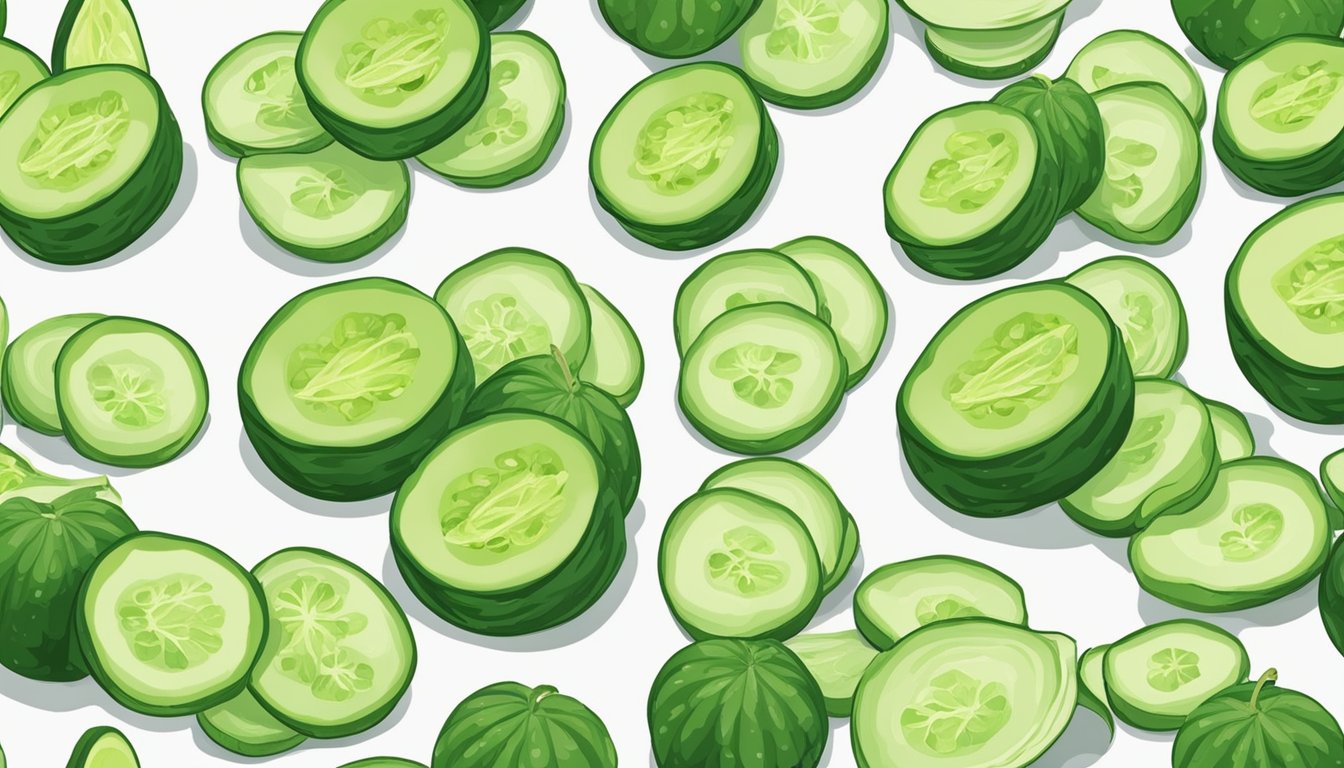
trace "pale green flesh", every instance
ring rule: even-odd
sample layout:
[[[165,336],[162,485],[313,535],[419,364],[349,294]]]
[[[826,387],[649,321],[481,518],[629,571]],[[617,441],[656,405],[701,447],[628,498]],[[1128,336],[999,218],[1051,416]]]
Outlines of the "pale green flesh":
[[[909,12],[927,24],[950,29],[965,30],[1004,30],[1023,26],[1060,12],[1068,5],[1069,0],[961,0],[953,6],[936,0],[901,0],[901,5]]]
[[[198,717],[209,724],[214,730],[240,743],[255,746],[278,745],[295,745],[303,741],[303,737],[278,720],[260,704],[250,690],[245,690],[229,701],[201,712]]]
[[[1175,372],[1184,354],[1187,319],[1179,296],[1170,280],[1154,266],[1140,259],[1122,256],[1103,259],[1086,266],[1067,278],[1068,282],[1084,290],[1100,303],[1122,333],[1135,377],[1166,377]]]
[[[1246,679],[1248,662],[1245,649],[1234,636],[1202,622],[1176,620],[1147,628],[1116,643],[1105,653],[1103,667],[1105,687],[1110,700],[1123,702],[1132,708],[1149,715],[1180,718],[1187,715],[1211,696]]]
[[[1205,404],[1210,416],[1220,460],[1224,463],[1250,457],[1255,454],[1255,439],[1246,416],[1240,411],[1220,402],[1206,400]]]
[[[887,332],[889,310],[886,296],[880,284],[859,255],[835,243],[819,238],[804,238],[779,246],[778,250],[798,263],[809,275],[829,315],[828,323],[835,332],[850,373],[850,387],[857,383],[856,376],[867,370],[877,356]]]
[[[1102,34],[1083,47],[1069,65],[1066,76],[1083,86],[1091,94],[1113,85],[1130,82],[1153,82],[1163,85],[1180,100],[1193,120],[1200,123],[1205,115],[1206,103],[1203,84],[1188,61],[1166,43],[1146,33],[1130,30],[1117,30]]]
[[[1297,37],[1267,46],[1230,72],[1226,77],[1219,96],[1219,122],[1239,153],[1264,161],[1289,160],[1309,154],[1337,140],[1344,126],[1344,44],[1320,38]],[[1308,79],[1297,76],[1307,73],[1298,68],[1314,69],[1318,64],[1325,65]]]
[[[1102,704],[1109,707],[1110,703],[1105,684],[1104,673],[1104,661],[1106,653],[1111,648],[1111,644],[1104,644],[1090,649],[1083,653],[1079,662],[1079,678],[1080,686],[1085,688]]]
[[[772,302],[790,303],[813,315],[818,313],[818,297],[808,274],[791,259],[776,252],[765,250],[727,252],[708,261],[688,278],[679,290],[674,311],[679,353],[684,356],[706,327],[715,319],[732,308]]]
[[[32,53],[14,43],[0,40],[0,116],[29,88],[50,75],[44,62]]]
[[[1328,495],[1337,506],[1344,508],[1344,451],[1340,451],[1326,458],[1323,463],[1321,469],[1322,480]]]
[[[59,315],[43,321],[20,334],[6,352],[4,373],[10,398],[6,405],[13,412],[22,410],[25,425],[48,434],[60,434],[61,427],[55,392],[55,363],[62,347],[73,334],[104,316],[95,314]]]
[[[755,81],[781,92],[801,97],[821,96],[849,85],[884,43],[887,0],[766,0],[742,27],[739,39],[744,71]]]
[[[134,18],[124,0],[86,0],[78,13],[66,42],[64,64],[66,70],[97,64],[122,64],[148,72],[148,66],[139,31]]]
[[[1040,54],[1042,50],[1052,45],[1058,34],[1064,18],[1060,14],[1020,27],[1009,29],[968,30],[930,26],[925,30],[928,44],[953,60],[970,67],[992,71],[1017,65]]]
[[[974,562],[950,557],[930,557],[882,567],[865,578],[855,593],[855,610],[895,642],[926,625],[951,619],[985,617],[1013,624],[1026,624],[1027,614],[1021,589],[998,572]]]
[[[852,699],[860,679],[867,667],[878,654],[855,629],[833,633],[812,633],[800,635],[785,641],[785,645],[799,657],[817,682],[828,702],[844,702]]]
[[[140,764],[132,747],[122,735],[115,733],[108,733],[101,736],[88,750],[80,764],[80,768],[139,768]],[[3,758],[0,758],[0,765],[3,765]]]
[[[240,45],[225,56],[207,78],[204,93],[204,108],[214,130],[238,144],[260,150],[281,149],[316,141],[326,133],[309,110],[295,75],[295,57],[302,34],[278,32],[259,36]]]
[[[592,384],[611,395],[623,405],[629,405],[641,384],[644,373],[644,359],[641,345],[632,327],[619,310],[594,288],[582,283],[581,289],[589,307],[591,318],[591,336],[589,349],[579,373],[580,379]]]

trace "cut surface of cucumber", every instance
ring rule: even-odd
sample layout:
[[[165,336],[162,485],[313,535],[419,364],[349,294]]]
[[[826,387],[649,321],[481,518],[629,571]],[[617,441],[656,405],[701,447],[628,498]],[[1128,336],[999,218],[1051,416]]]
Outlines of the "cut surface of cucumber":
[[[643,348],[632,326],[619,309],[594,287],[582,283],[580,287],[589,307],[591,318],[590,347],[579,372],[579,378],[608,393],[623,407],[628,407],[634,402],[642,388],[645,370]]]
[[[99,314],[73,314],[53,317],[38,323],[17,336],[4,353],[0,383],[5,407],[19,424],[46,435],[59,435],[62,429],[56,399],[55,367],[58,355],[65,343],[71,336],[91,323],[104,318]]]
[[[197,721],[203,733],[215,743],[232,753],[247,757],[265,757],[287,752],[307,740],[306,736],[298,733],[281,722],[262,706],[250,691],[246,689],[234,698],[197,714]]]
[[[139,758],[133,747],[123,733],[112,727],[94,727],[84,733],[74,747],[66,768],[140,768]],[[0,767],[5,762],[0,756]]]
[[[834,633],[808,633],[788,639],[784,644],[800,658],[818,684],[825,700],[827,712],[831,717],[849,717],[852,713],[854,693],[863,673],[878,653],[857,630],[848,630]]]
[[[80,67],[107,64],[127,65],[148,73],[149,68],[137,22],[128,0],[69,0],[57,28],[52,55],[52,70],[57,73]]]
[[[1101,304],[1121,332],[1134,375],[1138,377],[1168,377],[1175,373],[1185,358],[1188,345],[1188,323],[1185,308],[1174,285],[1159,269],[1143,259],[1126,256],[1103,258],[1086,266],[1066,278],[1068,282],[1084,290]]]
[[[1225,463],[1253,456],[1256,449],[1255,438],[1246,415],[1238,409],[1224,403],[1205,398],[1205,404],[1211,419],[1220,460]]]
[[[1070,63],[1065,76],[1081,84],[1088,92],[1093,93],[1118,84],[1134,82],[1151,82],[1163,85],[1180,100],[1197,126],[1202,126],[1206,118],[1207,109],[1204,85],[1187,59],[1165,42],[1145,32],[1134,30],[1115,30],[1100,35],[1082,48]]]
[[[860,92],[874,76],[887,48],[889,4],[886,0],[765,0],[740,30],[739,43],[744,71],[767,100],[787,107],[814,109],[839,104]]]
[[[1148,626],[1112,644],[1104,655],[1103,672],[1108,701],[1119,718],[1130,725],[1148,731],[1175,731],[1193,710],[1210,697],[1229,687],[1245,681],[1251,665],[1246,650],[1235,635],[1204,621],[1177,619]]]
[[[1059,35],[1065,10],[1070,0],[1011,0],[1007,2],[984,0],[953,4],[940,3],[935,0],[898,0],[905,10],[926,25],[925,38],[930,56],[939,64],[957,74],[983,79],[1005,78],[1026,72],[1041,62],[1050,51]]]
[[[203,87],[202,102],[207,134],[215,147],[226,154],[238,157],[271,152],[310,152],[324,147],[333,140],[312,114],[297,80],[294,63],[302,35],[295,32],[272,32],[245,41],[226,54],[210,72]]]
[[[27,89],[51,75],[46,63],[32,51],[13,41],[0,38],[0,116],[4,113]]]
[[[1025,627],[1028,617],[1022,588],[1008,576],[986,564],[954,556],[942,555],[915,559],[882,566],[864,578],[854,594],[854,617],[859,630],[868,641],[880,650],[888,650],[920,628],[936,622],[969,617],[985,617]]]
[[[772,250],[744,250],[729,252],[713,257],[695,270],[678,289],[674,311],[674,333],[679,353],[684,357],[705,328],[715,319],[729,310],[740,307],[776,302],[792,304],[813,315],[821,315],[822,305],[815,285],[807,272],[791,258]]]
[[[1344,510],[1344,449],[1325,458],[1321,465],[1321,478],[1328,496],[1336,506]]]

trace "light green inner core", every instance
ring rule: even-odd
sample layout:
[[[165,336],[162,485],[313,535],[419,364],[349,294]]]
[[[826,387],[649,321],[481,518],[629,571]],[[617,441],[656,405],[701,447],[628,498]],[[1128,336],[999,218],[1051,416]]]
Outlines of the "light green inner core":
[[[163,421],[168,413],[168,398],[164,390],[164,374],[161,368],[152,361],[129,350],[124,350],[104,357],[89,367],[86,377],[91,398],[95,404],[109,414],[119,426],[134,429],[141,429],[151,427]]]
[[[1320,242],[1274,275],[1274,290],[1301,322],[1313,332],[1323,334],[1344,333],[1344,236]]]
[[[564,491],[570,477],[560,456],[543,444],[533,444],[497,455],[492,463],[460,475],[447,485],[440,506],[440,520],[443,539],[448,546],[501,554],[516,554],[545,539],[565,510]]]
[[[53,106],[44,112],[34,133],[19,156],[19,170],[40,185],[48,188],[62,190],[79,187],[111,164],[131,124],[129,105],[123,96],[113,91],[106,91],[99,96]]]
[[[144,52],[133,18],[120,0],[90,0],[81,8],[66,44],[65,61],[67,69],[82,66],[97,64],[122,64],[140,68],[144,68]]]
[[[1299,65],[1265,82],[1254,96],[1250,106],[1250,116],[1268,130],[1284,133],[1300,130],[1311,124],[1326,108],[1339,92],[1344,74],[1334,69],[1323,59],[1308,65]]]
[[[981,343],[973,357],[958,367],[945,387],[945,395],[956,411],[969,421],[981,426],[1008,427],[1021,422],[1035,408],[1051,399],[1073,374],[1079,364],[1077,328],[1054,314],[1022,313],[999,326],[992,337]]]
[[[1248,562],[1264,556],[1282,536],[1284,529],[1284,517],[1281,511],[1272,505],[1264,503],[1255,503],[1236,509],[1232,514],[1232,527],[1221,534],[1217,544],[1224,559],[1234,562]]]
[[[915,619],[921,627],[935,622],[959,618],[981,617],[985,615],[980,609],[961,600],[958,596],[946,594],[923,595],[917,602],[915,612]]]
[[[736,345],[717,355],[710,363],[710,371],[716,377],[732,382],[734,394],[743,401],[759,408],[777,408],[787,404],[794,391],[794,383],[788,376],[801,370],[802,361],[799,355],[773,346],[746,342]]]
[[[520,99],[511,97],[505,91],[518,79],[521,69],[517,59],[504,59],[495,63],[490,74],[489,89],[483,106],[464,130],[463,140],[467,148],[507,146],[517,143],[527,137],[529,129],[527,104]]]
[[[271,616],[282,634],[282,641],[274,663],[281,674],[308,687],[314,697],[322,701],[343,702],[372,687],[375,675],[373,665],[346,640],[362,631],[369,625],[366,614],[346,610],[345,605],[349,595],[349,583],[324,569],[298,570],[274,587],[270,606]]]
[[[926,754],[936,757],[953,757],[973,751],[993,738],[1009,721],[1012,715],[1008,690],[1002,683],[977,679],[959,670],[950,670],[933,678],[926,689],[916,697],[916,702],[901,712],[900,724],[908,742]]]
[[[358,422],[369,417],[380,403],[395,400],[407,390],[421,357],[418,341],[408,327],[405,317],[397,314],[349,313],[339,319],[330,334],[296,348],[291,355],[286,373],[291,396],[317,416],[330,418],[338,423]]]
[[[1161,454],[1164,446],[1162,438],[1167,430],[1168,417],[1174,415],[1167,412],[1160,412],[1141,417],[1134,421],[1117,456],[1117,461],[1125,466],[1127,479],[1144,472]]]
[[[394,106],[425,87],[442,71],[449,52],[447,46],[449,27],[448,14],[441,9],[424,9],[413,12],[408,19],[396,20],[384,17],[370,21],[362,30],[360,38],[345,46],[336,68],[339,80],[366,102],[383,106]]]
[[[719,93],[705,92],[692,95],[653,116],[640,131],[636,141],[634,171],[650,180],[658,192],[671,195],[687,192],[714,174],[736,143],[732,131],[735,115],[735,102]]]
[[[1147,681],[1153,689],[1166,693],[1173,693],[1201,676],[1199,655],[1192,651],[1172,647],[1159,650],[1152,654],[1147,662]]]
[[[723,547],[710,552],[706,559],[707,582],[720,590],[745,596],[757,596],[772,593],[788,583],[789,566],[784,560],[771,558],[776,552],[773,542],[759,530],[747,525],[741,525],[723,533]]]
[[[295,70],[295,56],[288,54],[276,57],[254,70],[246,79],[243,86],[244,92],[260,102],[256,116],[257,125],[268,130],[302,130],[310,128],[315,120],[298,83]]]
[[[328,163],[314,163],[308,168],[310,172],[302,175],[295,181],[293,190],[290,195],[290,202],[296,210],[318,219],[330,219],[353,208],[367,190],[358,178],[337,165]]]
[[[1002,189],[1019,160],[1019,149],[1017,140],[1010,132],[990,130],[986,131],[958,131],[949,136],[944,145],[945,156],[934,161],[928,169],[920,193],[921,200],[928,205],[944,208],[955,213],[972,213],[989,204]]]
[[[773,58],[789,60],[804,63],[816,63],[825,61],[852,42],[852,38],[841,30],[842,13],[835,4],[826,0],[779,0],[772,28],[766,39],[766,52]]]
[[[158,670],[173,672],[186,670],[203,664],[223,647],[222,629],[225,623],[225,610],[212,598],[213,585],[189,574],[174,574],[133,584],[120,595],[116,603],[118,627],[136,659]]]
[[[515,359],[546,353],[553,342],[549,325],[529,306],[512,295],[496,293],[468,305],[464,316],[460,318],[461,328],[472,358],[490,374]]]
[[[1142,198],[1144,187],[1140,171],[1153,165],[1158,157],[1157,148],[1148,143],[1112,135],[1107,142],[1107,155],[1103,185],[1103,199],[1106,204],[1126,208],[1132,207]]]

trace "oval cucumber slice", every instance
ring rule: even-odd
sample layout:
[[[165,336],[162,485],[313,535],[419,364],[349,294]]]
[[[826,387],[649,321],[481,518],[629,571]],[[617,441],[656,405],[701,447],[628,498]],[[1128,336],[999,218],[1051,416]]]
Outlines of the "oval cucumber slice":
[[[1112,645],[1104,644],[1087,650],[1079,657],[1079,705],[1098,715],[1106,724],[1113,740],[1115,730],[1114,717],[1106,690],[1104,678],[1104,656]]]
[[[1325,458],[1322,462],[1320,471],[1323,484],[1328,496],[1336,506],[1344,510],[1344,449]]]
[[[149,68],[137,22],[128,0],[68,0],[56,31],[52,54],[52,70],[57,73],[81,67],[106,64],[126,65],[148,73]]]
[[[96,727],[90,729],[83,734],[75,746],[66,768],[139,768],[140,764],[137,754],[127,738],[117,729],[110,727]]]
[[[860,633],[853,630],[831,633],[808,633],[786,640],[784,644],[800,658],[818,684],[825,700],[827,715],[848,718],[852,714],[854,694],[864,671],[879,652],[869,645]]]
[[[1159,269],[1143,259],[1126,256],[1116,256],[1098,260],[1074,272],[1066,281],[1084,290],[1103,306],[1123,336],[1127,354],[1136,377],[1169,377],[1178,370],[1186,355],[1188,344],[1188,323],[1185,308],[1174,285]]]
[[[579,378],[610,394],[623,407],[629,407],[637,398],[642,387],[645,371],[643,348],[633,328],[620,310],[595,288],[586,284],[579,284],[590,311],[591,319],[590,347],[579,373]]]
[[[625,41],[649,54],[666,58],[686,58],[707,52],[729,39],[760,4],[762,0],[598,0],[597,5],[609,27]]]
[[[932,25],[926,26],[925,41],[929,55],[936,63],[955,74],[978,79],[1003,79],[1023,74],[1037,67],[1049,55],[1061,33],[1064,15],[1060,12],[1023,26],[1006,29],[957,29]]]
[[[744,70],[766,100],[783,106],[804,109],[816,109],[836,105],[858,94],[873,79],[887,49],[889,6],[888,0],[765,0],[741,28],[739,44]]]
[[[1216,444],[1221,462],[1225,463],[1253,456],[1256,448],[1254,435],[1246,415],[1242,412],[1227,404],[1205,398],[1204,402],[1210,416],[1214,431]]]
[[[856,624],[869,643],[881,650],[891,649],[904,638],[922,627],[936,622],[969,617],[985,617],[1023,626],[1027,624],[1027,612],[1023,590],[1017,582],[1001,572],[980,562],[949,555],[940,555],[921,558],[885,565],[866,576],[855,591],[853,607]]]
[[[817,290],[808,273],[789,257],[772,250],[745,250],[725,253],[711,258],[695,270],[678,290],[674,312],[674,333],[680,355],[685,356],[692,345],[711,322],[731,309],[773,302],[782,302],[792,304],[816,316],[823,311]]]
[[[224,153],[236,157],[276,152],[306,153],[326,147],[333,139],[316,120],[297,81],[295,56],[303,34],[295,32],[273,32],[254,37],[231,50],[216,64],[207,77],[202,92],[202,105],[207,135],[214,146]]]
[[[1149,82],[1163,85],[1182,103],[1197,126],[1204,125],[1207,113],[1204,85],[1188,60],[1165,42],[1145,32],[1134,30],[1115,30],[1100,35],[1082,48],[1070,63],[1065,76],[1077,82],[1091,94],[1117,84],[1136,82]]]
[[[77,332],[106,316],[98,314],[73,314],[53,317],[38,323],[17,336],[5,352],[0,377],[0,388],[6,408],[18,423],[43,434],[60,435],[62,429],[56,399],[55,369],[57,358],[66,341]]]
[[[1107,697],[1116,715],[1131,726],[1150,731],[1175,731],[1193,710],[1210,697],[1229,687],[1245,681],[1251,665],[1245,648],[1235,636],[1216,626],[1198,620],[1177,619],[1148,626],[1114,643],[1104,655],[1103,670]]]
[[[16,42],[6,39],[0,39],[0,115],[7,111],[24,92],[37,83],[49,77],[51,73],[45,62],[33,52]]]
[[[280,754],[291,750],[306,741],[307,737],[296,732],[277,719],[261,705],[250,691],[246,689],[235,698],[197,714],[197,722],[203,733],[216,744],[232,753],[248,757],[265,757]]]

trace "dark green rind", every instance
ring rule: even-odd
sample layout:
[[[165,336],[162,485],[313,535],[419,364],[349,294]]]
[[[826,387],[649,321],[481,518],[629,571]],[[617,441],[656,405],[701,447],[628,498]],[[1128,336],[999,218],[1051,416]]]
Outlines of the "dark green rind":
[[[549,768],[617,768],[617,754],[608,730],[600,718],[583,703],[548,686],[531,688],[512,681],[487,686],[473,693],[454,708],[438,734],[431,762],[432,768],[497,768],[501,766],[542,766]]]
[[[880,3],[882,18],[878,32],[880,43],[874,52],[854,74],[852,79],[841,86],[827,93],[814,96],[801,96],[785,92],[771,87],[767,84],[748,77],[754,88],[766,101],[782,107],[803,110],[823,109],[841,104],[856,96],[870,84],[881,66],[889,47],[890,34],[889,29],[889,3],[885,0]]]
[[[633,345],[631,351],[633,355],[632,363],[637,364],[636,376],[628,388],[622,392],[611,392],[604,389],[622,408],[629,408],[637,399],[643,387],[645,375],[645,356],[643,346],[633,326],[619,308],[595,288],[590,285],[584,285],[580,287],[593,295],[585,296],[591,305],[595,300],[601,302],[629,332]],[[580,367],[579,376],[583,379],[588,363],[594,359],[590,348],[590,354],[585,360],[585,365]],[[595,339],[590,339],[590,345],[595,343]]]
[[[68,42],[79,13],[88,0],[68,0],[58,24],[54,39],[51,60],[51,69],[54,74],[59,74],[67,71],[65,59]],[[137,38],[141,37],[137,21],[129,0],[119,0],[130,18]],[[144,72],[148,73],[148,55],[145,51],[146,68]],[[143,39],[141,39],[141,48],[143,53]]]
[[[78,740],[67,763],[65,768],[98,768],[89,762],[90,753],[99,740],[107,736],[111,736],[120,741],[135,760],[138,766],[139,757],[130,742],[121,731],[113,727],[103,726],[89,729]],[[0,765],[4,758],[0,757]]]
[[[1344,655],[1344,537],[1335,542],[1323,571],[1320,583],[1318,599],[1321,617],[1327,633],[1335,647]]]
[[[44,79],[50,77],[52,73],[44,60],[32,50],[13,40],[5,38],[0,38],[0,49],[7,49],[12,53],[21,55],[29,60],[38,72],[42,73]],[[0,34],[3,34],[4,22],[4,7],[3,0],[0,0]],[[22,92],[13,95],[13,100],[17,101]],[[1,116],[5,110],[0,110]],[[1,763],[0,768],[5,768]]]
[[[759,7],[761,0],[627,0],[598,0],[597,5],[608,27],[622,39],[636,48],[654,56],[672,59],[693,57],[711,50],[729,39]],[[649,34],[651,26],[668,36],[657,40]],[[716,22],[712,29],[705,25],[701,14],[711,16],[710,21]],[[702,25],[692,29],[686,28],[697,21]]]
[[[996,67],[982,67],[963,62],[950,56],[935,46],[926,34],[925,47],[930,57],[935,63],[954,74],[980,80],[998,80],[1012,78],[1026,73],[1036,68],[1050,55],[1062,32],[1063,25],[1062,20],[1056,27],[1051,39],[1039,49],[1027,57],[1012,64]]]
[[[1115,734],[1115,717],[1107,701],[1102,698],[1104,691],[1100,693],[1094,692],[1084,679],[1083,672],[1084,659],[1094,652],[1104,653],[1110,645],[1106,645],[1086,650],[1079,656],[1078,679],[1078,706],[1083,708],[1097,715],[1106,725],[1112,742]]]
[[[18,360],[13,354],[2,354],[0,358],[0,401],[17,423],[41,434],[52,436],[61,436],[61,428],[58,414],[55,422],[50,424],[46,416],[29,411],[15,392],[13,370],[14,366],[19,365]],[[66,318],[83,317],[90,323],[105,316],[95,314],[55,316],[24,331],[9,344],[9,350],[28,333],[52,322]],[[52,386],[54,394],[54,377],[56,373],[52,370]]]
[[[1132,727],[1142,730],[1152,732],[1174,731],[1181,727],[1186,718],[1145,711],[1114,691],[1108,682],[1107,687],[1107,697],[1111,709],[1119,720]],[[1218,626],[1194,619],[1175,619],[1152,624],[1138,630],[1110,645],[1112,650],[1134,639],[1140,638],[1156,628],[1169,624],[1199,624],[1234,642],[1241,650],[1239,661],[1239,680],[1243,680],[1249,675],[1250,667],[1249,657],[1244,646],[1236,636]]]
[[[339,768],[425,768],[424,765],[418,762],[392,757],[374,757],[359,760],[355,762],[347,763]]]
[[[267,757],[288,752],[306,741],[309,737],[296,732],[286,738],[277,738],[271,741],[250,740],[217,727],[209,717],[210,709],[197,713],[196,720],[201,730],[213,743],[230,752],[245,757]],[[250,692],[245,692],[241,695],[255,699]],[[264,710],[259,701],[255,705]],[[278,725],[288,728],[276,720]]]
[[[1333,473],[1328,470],[1333,465],[1338,464],[1340,468],[1344,470],[1344,449],[1325,457],[1322,461],[1320,467],[1320,474],[1326,493],[1327,499],[1344,510],[1344,483],[1340,483],[1335,478],[1344,476],[1337,470]]]
[[[997,93],[991,101],[1014,109],[1024,114],[1036,129],[1042,151],[1051,156],[1053,165],[1060,169],[1059,217],[1067,215],[1088,199],[1103,177],[1106,158],[1105,131],[1101,116],[1091,95],[1074,81],[1064,78],[1052,81],[1041,74],[1006,87]]]
[[[513,17],[527,4],[528,0],[471,0],[486,27],[490,29],[495,29]]]
[[[1172,0],[1173,12],[1180,27],[1194,47],[1215,64],[1225,69],[1231,69],[1241,60],[1274,40],[1293,34],[1317,34],[1338,37],[1344,28],[1344,4],[1336,0],[1254,0],[1248,3],[1237,0]]]
[[[1231,687],[1213,697],[1192,712],[1181,727],[1173,745],[1171,765],[1175,768],[1275,768],[1293,766],[1316,768],[1344,765],[1344,733],[1335,717],[1315,700],[1299,692],[1275,687],[1277,672],[1271,668],[1260,680]]]

